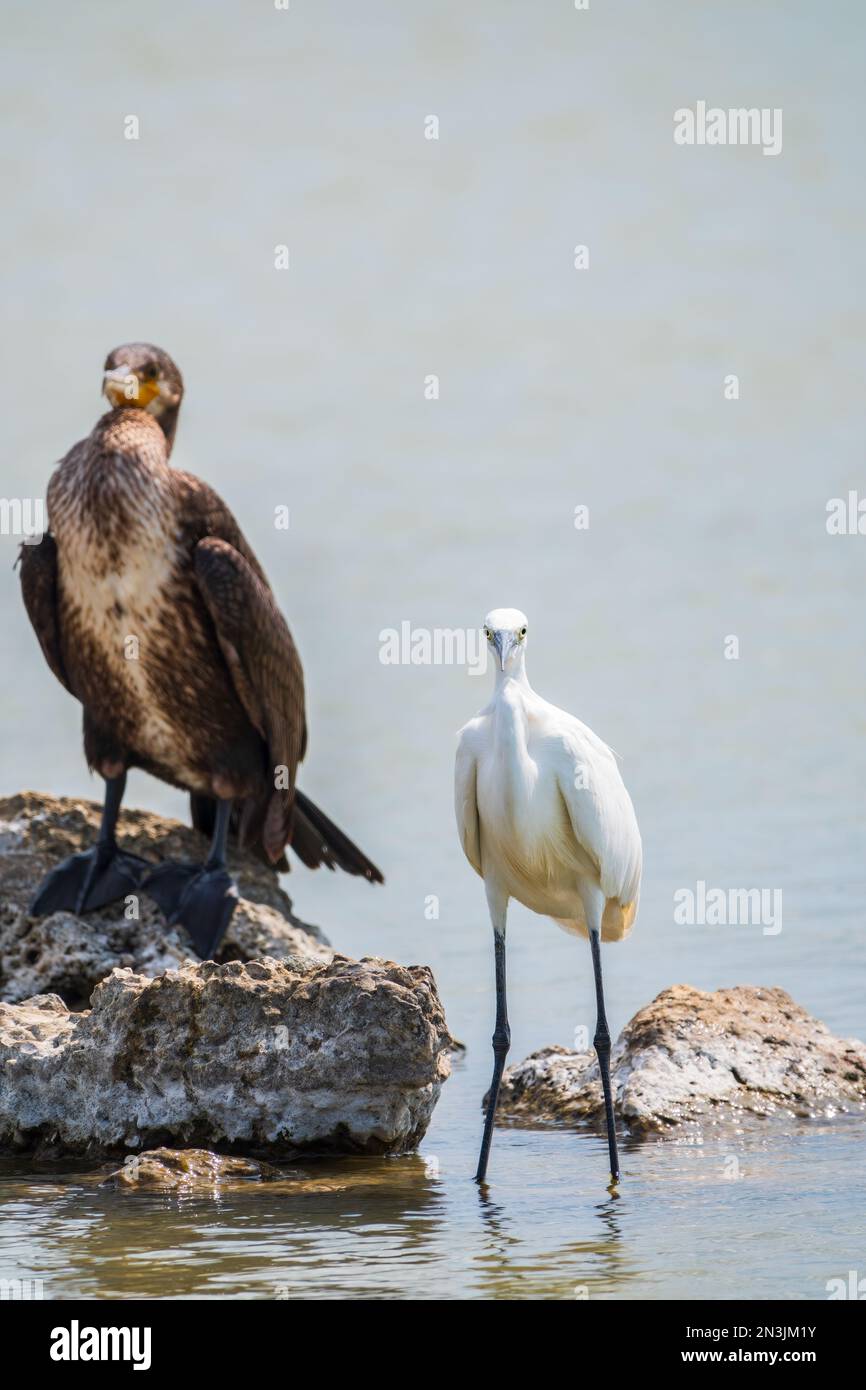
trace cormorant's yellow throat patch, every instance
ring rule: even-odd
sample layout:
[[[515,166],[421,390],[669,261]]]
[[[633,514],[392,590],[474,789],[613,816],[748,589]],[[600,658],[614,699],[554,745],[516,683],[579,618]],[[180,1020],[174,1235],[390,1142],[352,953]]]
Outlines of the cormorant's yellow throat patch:
[[[124,381],[110,381],[106,383],[106,395],[114,407],[122,406],[146,408],[160,393],[160,387],[157,379],[137,380],[137,392],[133,388],[133,373]]]

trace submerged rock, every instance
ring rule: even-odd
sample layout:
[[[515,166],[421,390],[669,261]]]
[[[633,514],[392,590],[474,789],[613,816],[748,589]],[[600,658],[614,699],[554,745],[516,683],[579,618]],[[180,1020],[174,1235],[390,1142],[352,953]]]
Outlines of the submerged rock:
[[[174,1150],[164,1147],[126,1158],[122,1167],[105,1179],[101,1186],[114,1189],[182,1192],[205,1191],[233,1186],[254,1180],[274,1180],[283,1176],[279,1169],[268,1164],[240,1157],[225,1156],[203,1149]]]
[[[133,905],[139,916],[127,917],[124,901],[83,917],[64,911],[34,920],[27,915],[28,906],[45,874],[65,857],[92,845],[97,835],[101,809],[96,802],[26,793],[0,799],[0,999],[15,1002],[40,994],[58,994],[71,1008],[85,1008],[96,985],[116,967],[131,968],[139,974],[155,976],[196,956],[183,927],[169,927],[159,909],[143,893]],[[275,872],[250,855],[233,849],[229,854],[229,866],[238,883],[241,898],[220,949],[218,960],[251,960],[267,956],[300,966],[328,962],[333,954],[320,930],[297,920]],[[178,822],[138,810],[122,812],[118,837],[123,848],[155,862],[163,858],[202,860],[208,851],[205,837]]]
[[[401,1153],[415,1148],[425,1132],[449,1066],[450,1037],[431,972],[425,967],[403,967],[373,958],[353,961],[337,956],[329,963],[298,968],[272,959],[245,963],[185,963],[155,979],[117,968],[94,991],[91,1010],[74,1013],[54,994],[0,1006],[0,1148],[71,1153],[138,1151],[166,1145],[283,1156],[302,1153]]]
[[[415,1155],[405,1156],[399,1164],[387,1163],[376,1157],[339,1155],[279,1167],[247,1158],[228,1156],[207,1150],[161,1148],[125,1158],[123,1165],[107,1177],[86,1175],[81,1180],[118,1193],[161,1193],[183,1198],[189,1196],[219,1199],[229,1191],[260,1190],[271,1200],[281,1204],[302,1197],[351,1192],[373,1195],[384,1192],[410,1202],[417,1213],[434,1197],[438,1175],[436,1160]]]
[[[617,1114],[632,1132],[662,1131],[681,1124],[703,1125],[749,1113],[766,1117],[777,1113],[805,1116],[863,1109],[866,1104],[866,1046],[859,1041],[838,1039],[779,988],[741,986],[708,993],[682,984],[665,990],[626,1025],[613,1050],[611,1068]],[[555,1046],[542,1049],[505,1071],[497,1117],[516,1122],[603,1122],[603,1100],[595,1052],[576,1052]]]

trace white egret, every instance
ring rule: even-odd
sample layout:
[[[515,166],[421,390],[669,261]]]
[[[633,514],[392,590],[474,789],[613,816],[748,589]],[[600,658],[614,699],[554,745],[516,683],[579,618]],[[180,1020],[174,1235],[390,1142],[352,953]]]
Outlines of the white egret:
[[[510,1042],[506,997],[505,939],[508,902],[512,897],[537,913],[547,915],[568,932],[590,939],[596,989],[597,1023],[594,1039],[603,1088],[612,1180],[618,1181],[619,1170],[609,1068],[611,1042],[604,1010],[600,942],[624,939],[636,919],[641,875],[642,846],[634,809],[611,750],[580,720],[545,701],[531,689],[526,672],[527,618],[517,609],[495,609],[485,618],[484,635],[497,660],[494,694],[489,704],[460,731],[455,770],[455,809],[462,847],[472,867],[483,879],[495,937],[496,1021],[493,1037],[494,1067],[476,1179],[484,1183],[501,1078]]]

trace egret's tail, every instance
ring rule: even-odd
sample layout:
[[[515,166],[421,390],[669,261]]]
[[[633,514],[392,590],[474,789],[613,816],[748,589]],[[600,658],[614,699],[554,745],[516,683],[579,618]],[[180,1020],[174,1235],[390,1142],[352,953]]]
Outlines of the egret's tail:
[[[603,942],[614,942],[623,940],[628,936],[636,918],[638,904],[636,900],[624,906],[614,899],[609,899],[606,903],[602,921],[601,938]],[[553,918],[557,925],[568,932],[588,939],[589,934],[585,917],[573,919]]]

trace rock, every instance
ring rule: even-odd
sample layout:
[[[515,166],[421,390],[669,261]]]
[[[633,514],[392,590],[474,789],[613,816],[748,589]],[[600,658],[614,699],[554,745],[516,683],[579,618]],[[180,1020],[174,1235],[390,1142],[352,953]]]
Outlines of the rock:
[[[425,967],[404,967],[370,958],[355,962],[337,955],[331,962],[298,968],[281,961],[182,964],[155,979],[117,968],[94,991],[91,1010],[73,1013],[53,994],[0,1007],[0,1149],[76,1153],[140,1151],[165,1145],[280,1156],[305,1152],[400,1153],[415,1149],[425,1131],[449,1067],[450,1038],[431,972]]]
[[[116,967],[130,968],[140,975],[155,976],[196,956],[182,927],[168,927],[159,909],[143,894],[138,901],[139,918],[127,919],[123,902],[83,917],[64,911],[37,920],[27,916],[27,907],[44,875],[67,855],[91,846],[97,834],[101,808],[94,802],[26,793],[0,800],[0,1000],[15,1002],[48,992],[59,995],[71,1008],[85,1008],[96,985]],[[219,952],[219,960],[282,959],[296,966],[327,963],[333,954],[319,929],[298,921],[274,871],[247,854],[232,849],[228,860],[242,896]],[[207,851],[204,837],[180,823],[140,811],[123,811],[118,835],[122,846],[155,862],[162,858],[202,859]]]
[[[122,1167],[105,1179],[101,1186],[115,1189],[172,1191],[176,1192],[211,1191],[239,1185],[250,1180],[274,1180],[283,1176],[280,1170],[268,1164],[238,1157],[225,1156],[203,1149],[178,1150],[159,1148],[142,1154],[128,1157]]]
[[[612,1052],[612,1078],[617,1114],[633,1133],[663,1131],[673,1126],[713,1124],[748,1114],[765,1117],[781,1114],[807,1117],[861,1109],[866,1103],[866,1047],[859,1041],[837,1039],[779,988],[742,986],[709,993],[679,984],[662,992],[626,1025]],[[554,1047],[544,1048],[505,1072],[497,1117],[517,1122],[603,1123],[603,1103],[596,1054]]]
[[[190,1196],[219,1200],[227,1191],[262,1188],[271,1200],[282,1204],[305,1196],[354,1192],[364,1200],[386,1190],[390,1201],[399,1193],[417,1214],[436,1198],[437,1160],[408,1154],[397,1166],[363,1158],[350,1161],[340,1156],[299,1166],[277,1167],[250,1159],[232,1157],[201,1149],[181,1150],[162,1148],[126,1158],[122,1167],[103,1178],[88,1174],[80,1175],[79,1182],[124,1193],[164,1193],[183,1199]],[[38,1190],[44,1195],[44,1182]]]

